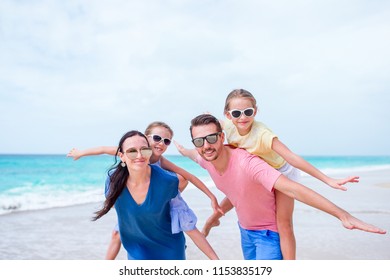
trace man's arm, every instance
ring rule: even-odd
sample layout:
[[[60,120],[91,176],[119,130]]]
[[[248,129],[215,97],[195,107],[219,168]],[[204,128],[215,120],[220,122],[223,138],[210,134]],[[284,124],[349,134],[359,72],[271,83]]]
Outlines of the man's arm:
[[[364,222],[356,218],[346,211],[311,189],[303,185],[293,181],[289,179],[283,175],[280,175],[274,184],[274,188],[284,193],[289,196],[306,204],[313,207],[325,212],[339,219],[342,223],[345,228],[350,229],[358,229],[364,231],[375,233],[384,234],[386,233],[386,231],[375,226]]]

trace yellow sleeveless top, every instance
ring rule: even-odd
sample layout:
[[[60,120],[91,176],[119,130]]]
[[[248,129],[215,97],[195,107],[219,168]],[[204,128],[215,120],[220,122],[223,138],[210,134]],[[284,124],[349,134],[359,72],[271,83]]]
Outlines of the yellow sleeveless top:
[[[270,165],[277,169],[281,168],[286,162],[282,157],[272,150],[272,140],[277,137],[267,126],[260,122],[256,121],[253,122],[251,130],[247,135],[243,136],[240,135],[231,120],[227,119],[223,121],[223,128],[226,134],[226,138],[228,143],[236,147],[242,148],[246,150],[250,153],[256,155],[260,157]]]

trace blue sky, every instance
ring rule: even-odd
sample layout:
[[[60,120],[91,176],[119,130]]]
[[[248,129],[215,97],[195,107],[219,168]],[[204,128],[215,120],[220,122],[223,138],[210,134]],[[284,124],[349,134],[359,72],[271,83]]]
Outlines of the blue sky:
[[[67,153],[72,147],[85,148],[102,145],[116,145],[122,134],[131,129],[144,130],[148,123],[158,120],[167,122],[175,131],[175,139],[190,148],[189,122],[194,116],[207,111],[221,118],[226,95],[234,88],[245,88],[256,96],[260,110],[257,119],[267,124],[291,150],[303,155],[390,155],[390,1],[339,0],[295,1],[131,1],[124,0],[106,1],[15,1],[1,0],[0,5],[0,153]],[[172,145],[167,153],[177,153]]]

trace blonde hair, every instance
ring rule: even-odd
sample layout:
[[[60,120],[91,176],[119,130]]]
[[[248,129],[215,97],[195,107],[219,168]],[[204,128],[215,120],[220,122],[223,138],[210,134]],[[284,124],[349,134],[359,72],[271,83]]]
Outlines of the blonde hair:
[[[232,91],[228,94],[228,95],[225,102],[224,113],[228,112],[230,108],[229,107],[230,101],[234,98],[247,98],[251,101],[252,105],[255,109],[257,109],[256,100],[254,96],[248,91],[244,89],[236,89]]]
[[[149,135],[151,134],[151,130],[156,127],[162,127],[168,130],[171,135],[171,137],[172,139],[174,134],[173,131],[170,127],[170,126],[163,122],[157,121],[150,123],[145,130],[145,135]]]

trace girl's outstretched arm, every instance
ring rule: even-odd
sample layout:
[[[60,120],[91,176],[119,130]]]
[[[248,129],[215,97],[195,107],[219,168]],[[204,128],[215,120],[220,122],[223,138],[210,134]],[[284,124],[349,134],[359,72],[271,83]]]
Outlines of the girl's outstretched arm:
[[[198,155],[197,151],[194,149],[187,149],[179,143],[175,141],[174,142],[174,143],[177,149],[183,156],[187,157],[196,162],[196,159]]]
[[[161,157],[161,167],[164,169],[169,170],[178,174],[179,174],[187,180],[191,182],[193,184],[210,198],[213,210],[222,214],[223,215],[224,213],[219,205],[217,200],[215,196],[207,187],[202,181],[192,174],[174,164],[168,160],[164,157]]]
[[[96,147],[83,150],[75,149],[77,148],[72,148],[70,152],[67,155],[67,157],[71,157],[75,160],[77,160],[82,157],[84,156],[99,155],[106,154],[111,155],[115,155],[118,147],[110,146],[99,146],[101,147]]]
[[[350,183],[354,183],[359,182],[359,176],[352,176],[342,179],[335,179],[328,176],[323,173],[315,167],[301,157],[292,152],[292,151],[277,138],[274,138],[272,142],[272,149],[282,157],[290,164],[295,167],[316,178],[333,188],[342,190],[346,191],[347,189],[343,184]]]

